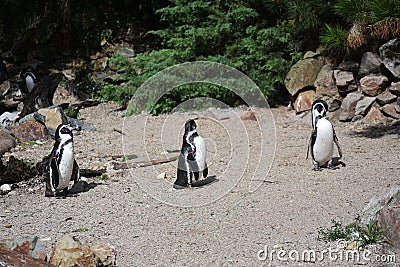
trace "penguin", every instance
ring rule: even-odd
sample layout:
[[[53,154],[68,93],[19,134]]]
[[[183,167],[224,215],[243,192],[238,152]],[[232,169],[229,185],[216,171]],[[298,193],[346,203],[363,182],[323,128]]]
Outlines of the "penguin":
[[[193,176],[196,182],[198,181],[201,171],[204,178],[206,178],[208,174],[208,167],[206,161],[206,148],[205,143],[202,137],[197,133],[195,119],[188,119],[185,124],[185,131],[183,137],[181,152],[178,161],[177,178],[173,186],[175,189],[179,189],[190,186],[193,186]]]
[[[45,77],[42,81],[37,83],[32,89],[32,91],[28,92],[23,100],[23,106],[22,110],[19,114],[19,120],[25,116],[38,110],[38,109],[47,107],[53,105],[53,100],[54,94],[59,84],[64,77],[62,73],[54,73]]]
[[[27,95],[27,94],[31,92],[35,86],[39,84],[40,81],[38,77],[34,72],[26,70],[22,70],[20,74],[21,81],[19,82],[18,83],[17,90],[15,94],[15,98],[18,99],[24,99]]]
[[[74,156],[73,136],[72,131],[75,130],[80,130],[79,127],[73,127],[69,124],[61,124],[56,128],[55,139],[55,143],[51,152],[48,164],[48,175],[46,181],[46,185],[45,196],[48,197],[60,195],[66,196],[68,191],[69,182],[71,181],[78,182],[80,177],[79,168]]]
[[[31,92],[34,87],[40,82],[40,80],[36,74],[34,72],[26,70],[22,70],[20,74],[20,78],[25,82],[25,86],[27,90],[27,92]]]
[[[332,159],[333,157],[334,143],[337,147],[340,159],[342,156],[342,151],[339,144],[334,128],[331,122],[327,119],[326,115],[328,108],[328,106],[326,102],[322,100],[314,100],[311,111],[312,115],[312,133],[310,137],[307,153],[307,160],[310,151],[313,161],[314,167],[314,171],[320,171],[321,167],[325,166],[330,169],[336,169],[337,167],[333,166]]]

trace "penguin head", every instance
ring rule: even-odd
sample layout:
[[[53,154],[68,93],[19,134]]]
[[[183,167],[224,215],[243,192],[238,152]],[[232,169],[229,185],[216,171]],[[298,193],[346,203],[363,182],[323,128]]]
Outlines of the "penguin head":
[[[327,114],[328,107],[327,103],[323,100],[315,100],[313,103],[311,111],[312,111],[312,118],[313,128],[315,128],[317,118],[318,119],[324,117],[326,117],[326,112]]]
[[[188,133],[196,130],[196,126],[197,127],[195,122],[194,120],[198,119],[196,118],[192,119],[190,119],[186,121],[185,126],[185,133]]]
[[[57,128],[55,133],[55,137],[56,141],[62,142],[60,141],[64,140],[67,140],[72,138],[72,132],[74,128],[70,125],[68,124],[60,124]]]
[[[315,100],[312,106],[312,114],[315,119],[318,116],[325,117],[328,109],[328,106],[326,102],[322,100]]]

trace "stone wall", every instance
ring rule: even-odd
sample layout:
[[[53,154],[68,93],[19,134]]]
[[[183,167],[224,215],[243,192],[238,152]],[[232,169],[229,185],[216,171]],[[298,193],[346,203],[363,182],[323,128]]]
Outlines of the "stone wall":
[[[328,103],[330,112],[337,112],[340,121],[356,121],[361,120],[367,124],[377,124],[400,119],[400,39],[393,39],[383,45],[379,49],[379,53],[367,52],[363,55],[360,62],[350,61],[343,62],[337,66],[326,63],[323,57],[316,53],[312,52],[306,53],[303,59],[297,62],[290,70],[285,80],[285,84],[292,97],[292,102],[294,110],[298,113],[305,111],[310,110],[312,104],[315,99],[323,99]]]

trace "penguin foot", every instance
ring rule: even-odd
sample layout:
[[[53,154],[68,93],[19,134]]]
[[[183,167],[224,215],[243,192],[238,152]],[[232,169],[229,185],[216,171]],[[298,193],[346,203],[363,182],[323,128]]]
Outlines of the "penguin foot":
[[[45,192],[45,197],[54,197],[54,192],[49,189],[46,189]]]
[[[322,171],[322,169],[317,165],[315,165],[313,169],[313,171]]]
[[[328,169],[335,170],[340,168],[338,166],[334,166],[332,163],[333,162],[329,162],[327,166]]]

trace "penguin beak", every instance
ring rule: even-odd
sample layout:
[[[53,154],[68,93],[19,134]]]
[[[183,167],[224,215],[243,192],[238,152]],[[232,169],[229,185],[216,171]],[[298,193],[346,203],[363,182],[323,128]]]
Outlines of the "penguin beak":
[[[68,124],[68,128],[70,131],[77,130],[75,131],[80,131],[81,129],[82,128],[78,125],[74,125]]]

